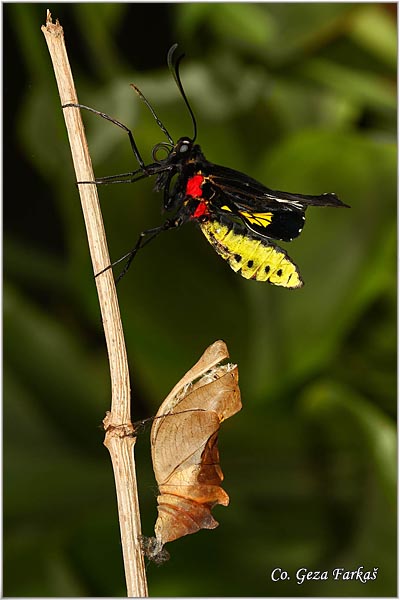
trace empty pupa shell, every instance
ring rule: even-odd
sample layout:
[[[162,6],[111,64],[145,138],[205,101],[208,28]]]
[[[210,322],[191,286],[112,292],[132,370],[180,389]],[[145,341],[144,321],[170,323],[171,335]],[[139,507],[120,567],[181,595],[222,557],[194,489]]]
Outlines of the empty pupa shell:
[[[230,356],[224,341],[217,341],[208,348],[198,362],[185,375],[173,389],[160,407],[153,423],[151,434],[151,444],[154,473],[159,487],[158,506],[158,516],[155,527],[156,540],[153,544],[153,557],[160,552],[164,544],[202,529],[213,529],[219,525],[211,513],[211,509],[215,504],[228,505],[229,497],[221,486],[223,475],[219,465],[218,436],[220,425],[223,421],[239,411],[242,408],[238,383],[238,370],[235,364],[219,364]]]

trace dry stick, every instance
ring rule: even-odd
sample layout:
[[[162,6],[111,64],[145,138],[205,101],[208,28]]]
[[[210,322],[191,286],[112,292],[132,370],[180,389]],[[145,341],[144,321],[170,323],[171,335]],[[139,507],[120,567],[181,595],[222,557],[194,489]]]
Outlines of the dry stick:
[[[110,452],[115,476],[122,544],[128,597],[144,597],[148,595],[144,562],[140,544],[141,529],[134,458],[135,437],[131,435],[133,431],[130,415],[130,389],[128,365],[123,333],[112,270],[109,269],[96,279],[97,288],[109,358],[112,392],[112,406],[104,421],[106,433],[104,443]],[[110,262],[96,185],[80,185],[79,189],[94,272],[96,273],[108,266]],[[63,29],[57,20],[54,25],[48,10],[46,26],[42,26],[53,64],[62,105],[78,102],[64,41]],[[77,181],[95,181],[80,111],[76,108],[70,107],[63,110],[65,119]]]

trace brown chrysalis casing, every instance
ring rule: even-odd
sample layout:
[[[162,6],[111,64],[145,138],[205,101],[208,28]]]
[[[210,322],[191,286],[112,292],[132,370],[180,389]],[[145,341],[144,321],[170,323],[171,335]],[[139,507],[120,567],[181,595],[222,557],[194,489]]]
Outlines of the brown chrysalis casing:
[[[161,405],[154,420],[151,432],[151,443],[153,466],[159,490],[158,503],[158,516],[155,526],[155,538],[144,539],[143,548],[148,557],[161,563],[168,554],[162,548],[166,543],[202,529],[213,529],[219,525],[210,512],[215,504],[228,505],[229,497],[221,486],[223,475],[219,464],[218,435],[221,422],[239,411],[242,407],[238,382],[238,369],[235,364],[219,364],[230,356],[224,341],[217,341],[208,348],[197,363],[190,369],[173,389]]]

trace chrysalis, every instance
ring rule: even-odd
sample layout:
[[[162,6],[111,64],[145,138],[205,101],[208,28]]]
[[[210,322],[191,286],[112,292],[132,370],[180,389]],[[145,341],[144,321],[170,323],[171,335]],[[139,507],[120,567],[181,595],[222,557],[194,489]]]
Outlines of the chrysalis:
[[[158,504],[158,516],[155,526],[155,538],[144,540],[143,547],[148,557],[161,563],[168,556],[163,547],[166,543],[202,529],[213,529],[219,525],[210,512],[215,504],[228,505],[229,497],[221,486],[223,475],[219,464],[218,435],[221,422],[238,412],[242,408],[238,383],[238,369],[235,364],[219,364],[229,356],[225,342],[217,341],[206,350],[201,358],[185,375],[173,389],[160,407],[152,426],[151,437],[153,467],[159,489]]]

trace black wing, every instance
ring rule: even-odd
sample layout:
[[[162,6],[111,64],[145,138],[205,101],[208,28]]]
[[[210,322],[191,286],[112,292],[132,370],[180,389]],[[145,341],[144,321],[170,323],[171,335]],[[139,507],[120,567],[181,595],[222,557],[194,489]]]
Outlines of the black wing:
[[[347,207],[334,193],[326,193],[318,196],[298,194],[272,190],[264,186],[257,181],[240,172],[224,167],[208,163],[208,169],[202,169],[209,187],[207,195],[210,199],[210,203],[219,211],[238,217],[249,229],[262,236],[285,241],[290,241],[301,233],[305,219],[304,213],[308,206]]]

